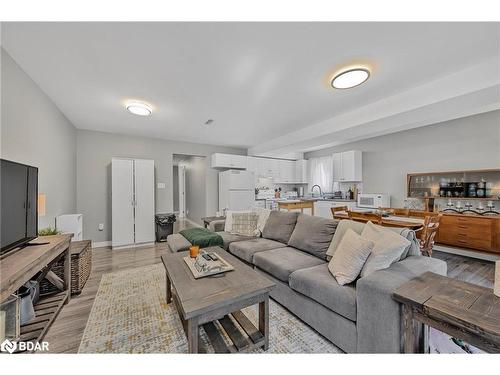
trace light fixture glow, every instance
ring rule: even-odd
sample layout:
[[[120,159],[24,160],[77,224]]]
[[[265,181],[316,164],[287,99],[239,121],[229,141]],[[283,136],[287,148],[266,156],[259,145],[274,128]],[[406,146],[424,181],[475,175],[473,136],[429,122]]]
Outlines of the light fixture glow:
[[[126,108],[130,113],[141,116],[148,116],[152,114],[152,107],[144,103],[136,102],[129,102],[131,103],[127,103]]]
[[[370,76],[369,70],[365,68],[354,68],[342,72],[338,74],[332,79],[331,84],[333,88],[340,89],[346,89],[350,88],[355,87],[367,81]]]

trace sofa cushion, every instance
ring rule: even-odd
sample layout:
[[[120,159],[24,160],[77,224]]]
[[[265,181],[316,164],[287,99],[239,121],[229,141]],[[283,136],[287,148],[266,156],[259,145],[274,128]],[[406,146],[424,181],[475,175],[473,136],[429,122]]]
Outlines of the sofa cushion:
[[[290,238],[288,245],[316,256],[321,259],[326,260],[326,253],[329,247],[336,229],[338,221],[330,219],[302,214],[298,214],[297,222]]]
[[[417,256],[421,255],[420,246],[420,242],[416,235],[415,231],[408,228],[394,227],[385,227],[385,229],[390,230],[397,233],[405,238],[410,241],[410,245],[406,248],[402,255],[401,254],[400,260],[402,260],[409,256]]]
[[[374,242],[374,246],[371,253],[368,258],[362,269],[360,276],[364,277],[378,270],[385,269],[389,267],[393,263],[399,260],[404,252],[412,243],[399,234],[380,226],[378,226],[369,221],[365,226],[361,235],[363,237]]]
[[[188,250],[191,245],[191,244],[185,237],[178,233],[174,234],[172,234],[167,236],[167,243],[171,251],[175,253],[176,252]]]
[[[348,229],[351,229],[358,234],[361,234],[364,228],[365,224],[360,222],[356,222],[352,220],[341,220],[338,224],[335,231],[332,240],[326,253],[327,259],[328,261],[333,256],[344,235]]]
[[[234,242],[229,245],[229,252],[241,259],[246,261],[252,263],[254,254],[260,252],[280,248],[287,246],[280,242],[263,238],[254,238],[244,241],[240,241]]]
[[[356,321],[356,287],[352,284],[340,286],[329,271],[327,263],[320,265],[295,271],[289,276],[289,286],[294,290],[312,299],[326,307],[350,320]]]
[[[291,273],[300,269],[306,268],[325,263],[325,262],[316,257],[290,247],[281,248],[257,253],[253,257],[253,264],[260,268],[262,270],[282,281],[288,283],[289,276]]]
[[[257,229],[262,235],[263,230],[271,212],[271,210],[270,209],[260,208],[256,208],[255,211],[258,214]]]
[[[298,212],[271,211],[271,212],[267,220],[262,233],[262,237],[265,238],[278,241],[287,244],[295,227],[297,220]]]
[[[218,234],[222,237],[223,241],[223,246],[225,250],[228,250],[230,244],[234,242],[241,241],[250,240],[248,239],[256,238],[251,236],[246,236],[234,234],[227,232],[223,231],[225,232],[215,232]]]
[[[340,285],[349,284],[357,278],[361,271],[374,246],[374,242],[364,238],[349,228],[342,239],[328,266],[330,271]]]

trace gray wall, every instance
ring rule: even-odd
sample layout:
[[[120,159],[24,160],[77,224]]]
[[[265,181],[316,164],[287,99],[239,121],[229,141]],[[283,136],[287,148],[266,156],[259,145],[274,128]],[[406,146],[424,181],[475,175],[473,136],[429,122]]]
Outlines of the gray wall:
[[[363,150],[363,191],[369,193],[390,193],[392,206],[402,206],[406,195],[406,173],[419,172],[448,171],[469,169],[500,168],[500,110],[486,113],[383,136],[373,138],[344,145],[311,152],[305,154],[305,159],[348,150]]]
[[[76,130],[70,121],[63,115],[52,101],[38,86],[17,64],[1,47],[1,157],[7,159],[39,167],[39,193],[46,193],[46,216],[39,218],[39,229],[49,226],[54,227],[54,217],[60,214],[75,213],[76,207]]]
[[[206,193],[207,181],[207,171],[209,167],[206,160],[208,158],[192,156],[181,163],[185,165],[186,177],[186,210],[188,219],[189,219],[199,224],[203,224],[201,218],[207,215],[207,197]]]
[[[156,213],[173,212],[173,173],[172,154],[178,154],[208,156],[215,152],[223,152],[239,154],[245,154],[247,150],[182,142],[114,134],[84,130],[77,130],[77,210],[84,215],[84,236],[98,242],[111,240],[111,185],[110,181],[111,175],[110,163],[112,157],[126,157],[150,159],[155,160],[155,167],[156,183],[166,183],[166,189],[156,189]],[[216,207],[218,203],[217,185],[205,193],[211,202],[207,207]],[[207,183],[212,180],[214,171],[209,171],[207,175]],[[104,231],[98,231],[98,223],[104,223]],[[212,211],[207,211],[207,214],[215,214],[216,208]]]
[[[178,213],[179,209],[179,191],[178,166],[174,164],[173,169],[173,211]]]

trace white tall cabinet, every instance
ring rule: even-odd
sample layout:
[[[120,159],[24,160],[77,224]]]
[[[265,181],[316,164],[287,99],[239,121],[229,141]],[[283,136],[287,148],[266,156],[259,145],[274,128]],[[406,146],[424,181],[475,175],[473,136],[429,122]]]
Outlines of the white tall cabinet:
[[[115,248],[155,242],[155,236],[154,218],[155,214],[154,187],[154,160],[136,159],[112,158],[112,247]]]

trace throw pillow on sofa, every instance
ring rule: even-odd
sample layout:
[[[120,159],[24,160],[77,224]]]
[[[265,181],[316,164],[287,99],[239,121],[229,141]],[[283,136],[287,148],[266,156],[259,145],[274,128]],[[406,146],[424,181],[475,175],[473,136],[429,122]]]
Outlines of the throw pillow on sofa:
[[[358,222],[351,220],[341,220],[337,226],[331,242],[328,249],[326,253],[327,258],[328,262],[334,254],[344,235],[348,229],[351,229],[358,234],[361,234],[364,228],[365,224],[360,222]]]
[[[333,256],[328,265],[329,270],[335,278],[339,285],[343,285],[351,283],[357,278],[361,271],[374,246],[374,242],[364,238],[351,229],[348,229],[342,238]]]
[[[296,212],[291,212],[271,211],[271,212],[263,230],[262,235],[263,238],[269,239],[281,242],[287,245],[295,226],[297,221],[298,213]]]
[[[254,236],[257,228],[258,214],[252,212],[248,213],[232,213],[232,228],[231,233],[246,236]]]
[[[395,262],[399,260],[404,252],[412,243],[399,234],[391,230],[376,225],[371,222],[367,222],[361,235],[364,239],[369,240],[374,242],[374,246],[361,272],[361,277],[366,276],[376,271],[388,268]]]
[[[337,227],[338,221],[330,219],[302,214],[298,214],[297,222],[290,238],[288,245],[316,256],[321,259],[325,260],[327,251]]]
[[[231,233],[232,232],[233,216],[234,213],[250,213],[253,211],[249,210],[245,210],[243,211],[226,211],[226,213],[224,231],[227,232]]]
[[[257,229],[259,231],[259,235],[262,234],[263,230],[271,212],[271,210],[263,208],[256,208],[255,211],[258,214]]]

